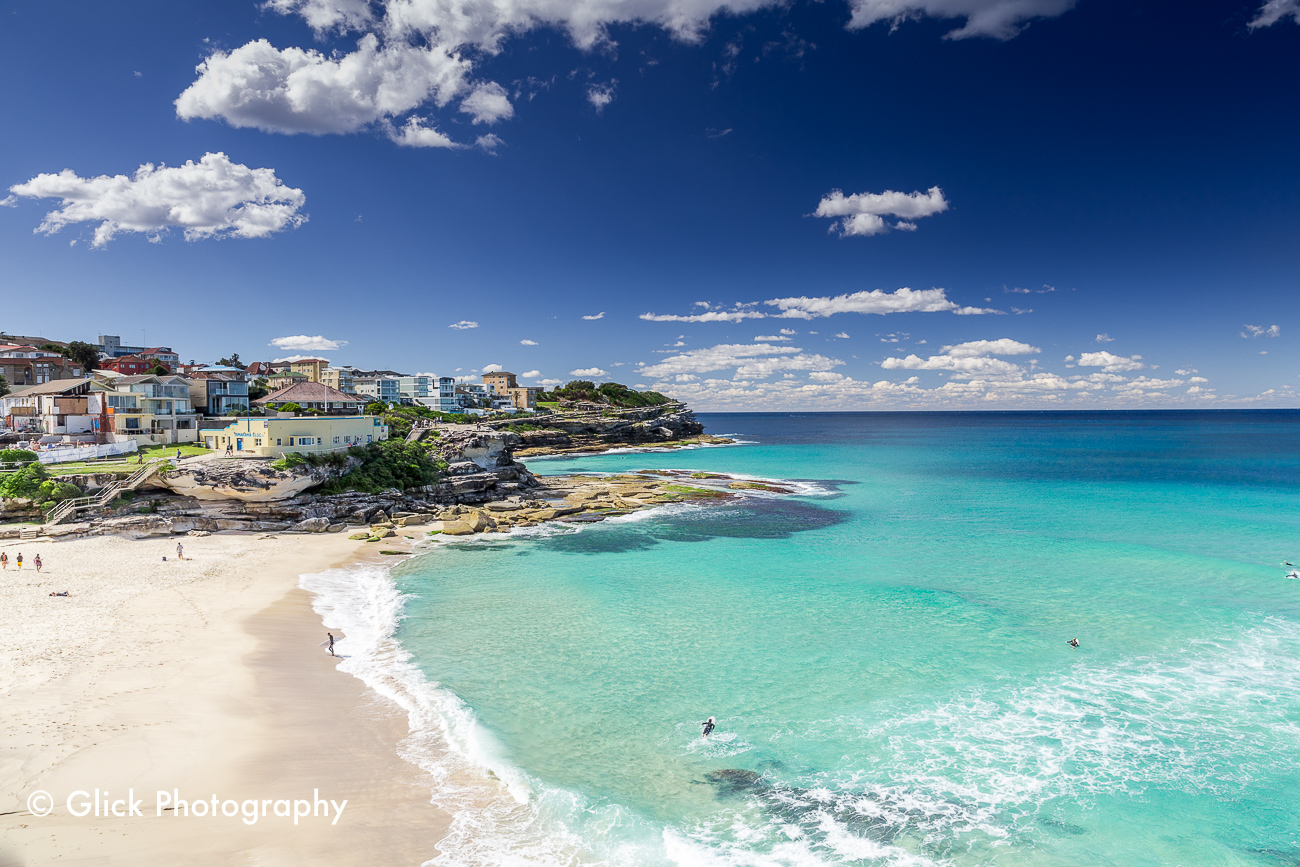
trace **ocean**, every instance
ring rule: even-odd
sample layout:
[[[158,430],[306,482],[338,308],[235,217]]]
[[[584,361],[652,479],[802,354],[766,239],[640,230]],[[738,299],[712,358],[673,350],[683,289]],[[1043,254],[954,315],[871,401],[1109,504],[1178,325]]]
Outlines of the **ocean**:
[[[408,710],[414,729],[402,753],[426,772],[433,800],[454,815],[453,832],[427,854],[435,865],[1182,865],[1299,865],[1300,859],[1300,584],[1281,563],[1300,557],[1300,411],[1222,412],[701,414],[708,432],[738,438],[738,445],[526,461],[538,474],[684,469],[788,481],[796,495],[756,493],[722,503],[674,505],[590,525],[562,525],[441,543],[391,569],[370,567],[303,577],[328,625],[346,631],[344,667]],[[715,734],[702,740],[699,724],[713,715]]]

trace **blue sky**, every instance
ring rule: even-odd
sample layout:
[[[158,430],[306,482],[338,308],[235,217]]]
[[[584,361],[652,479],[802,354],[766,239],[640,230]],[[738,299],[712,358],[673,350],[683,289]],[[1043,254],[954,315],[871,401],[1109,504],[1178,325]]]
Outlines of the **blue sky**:
[[[1052,407],[1297,406],[1300,365],[1287,345],[1300,330],[1300,175],[1297,171],[1300,0],[1105,3],[1097,0],[870,0],[782,3],[698,0],[303,0],[49,4],[0,0],[0,200],[0,267],[7,331],[83,340],[104,332],[175,348],[188,361],[238,352],[246,361],[316,353],[346,364],[465,376],[497,364],[538,385],[588,374],[676,394],[701,409],[854,409]]]

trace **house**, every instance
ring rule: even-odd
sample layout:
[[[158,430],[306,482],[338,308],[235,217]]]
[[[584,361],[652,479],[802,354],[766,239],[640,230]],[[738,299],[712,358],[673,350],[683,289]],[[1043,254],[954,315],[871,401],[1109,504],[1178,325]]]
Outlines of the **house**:
[[[160,364],[165,368],[170,369],[168,365],[156,359],[148,358],[132,354],[108,359],[100,362],[99,367],[104,370],[109,370],[129,376],[148,375]]]
[[[515,374],[504,371],[486,373],[482,375],[482,382],[490,394],[505,394],[507,390],[518,387]]]
[[[116,335],[99,335],[96,347],[103,357],[110,359],[130,355],[136,355],[145,351],[146,347],[138,346],[127,346],[122,344],[120,336]]]
[[[250,379],[261,378],[265,378],[279,371],[289,369],[289,362],[254,362],[246,366],[245,370]]]
[[[317,453],[338,451],[387,439],[389,429],[377,416],[345,416],[254,417],[235,420],[224,426],[202,429],[199,436],[208,448],[244,457],[277,458],[287,453]],[[319,384],[309,384],[318,388],[325,388]]]
[[[498,398],[505,398],[505,406],[518,410],[535,410],[537,396],[541,393],[541,388],[520,387],[517,382],[515,374],[504,371],[482,374],[482,382],[488,393]]]
[[[197,439],[198,419],[190,401],[190,382],[179,376],[142,375],[138,376],[122,376],[103,382],[93,382],[91,388],[92,401],[91,412],[98,415],[102,409],[110,422],[115,441],[127,436],[142,444],[192,442]]]
[[[55,352],[39,349],[29,344],[6,344],[0,344],[0,373],[13,389],[54,381],[84,378],[84,373],[80,364]]]
[[[303,358],[289,362],[289,369],[295,373],[303,375],[312,383],[318,383],[322,381],[323,372],[329,365],[328,359],[318,358]]]
[[[136,354],[147,359],[155,359],[162,362],[170,370],[175,370],[180,360],[178,354],[173,351],[168,347],[151,347],[143,350]]]
[[[385,375],[364,375],[362,376],[354,376],[353,380],[356,394],[367,396],[373,400],[379,400],[390,403],[399,403],[403,401],[400,389],[400,377]]]
[[[322,372],[321,383],[344,393],[351,394],[356,393],[353,377],[354,369],[346,367],[327,367]]]
[[[100,411],[97,404],[92,408],[89,397],[93,382],[89,377],[75,380],[56,380],[27,387],[0,398],[6,427],[17,432],[38,432],[50,436],[92,434],[94,427],[93,418]]]
[[[247,414],[250,408],[248,393],[248,377],[244,370],[230,367],[208,366],[191,372],[188,376],[191,404],[196,410],[209,416],[221,416]]]
[[[433,396],[433,378],[425,375],[398,376],[397,387],[403,403],[412,404]]]
[[[308,382],[301,382],[281,389],[252,402],[257,406],[274,409],[293,402],[304,409],[318,410],[323,412],[359,415],[371,398],[363,396],[346,394],[323,384]]]
[[[309,382],[308,377],[304,374],[285,369],[286,370],[277,371],[264,378],[268,389],[271,391],[279,390],[298,383]]]

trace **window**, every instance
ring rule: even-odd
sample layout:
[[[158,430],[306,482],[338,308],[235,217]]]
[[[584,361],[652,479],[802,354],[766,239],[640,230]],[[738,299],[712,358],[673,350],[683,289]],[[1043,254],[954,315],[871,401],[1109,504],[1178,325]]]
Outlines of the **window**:
[[[254,438],[254,446],[259,447],[263,445],[263,442],[261,438]]]
[[[292,447],[295,443],[295,438],[290,436],[289,440],[288,445]]]
[[[335,436],[333,439],[333,443],[335,444],[339,444],[340,442],[340,437]]]
[[[276,439],[276,444],[277,446],[281,446],[283,441],[279,438]]]

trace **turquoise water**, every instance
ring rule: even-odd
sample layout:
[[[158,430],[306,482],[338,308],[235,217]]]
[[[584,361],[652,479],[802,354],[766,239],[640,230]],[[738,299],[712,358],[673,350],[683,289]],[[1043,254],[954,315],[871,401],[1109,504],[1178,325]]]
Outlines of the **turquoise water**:
[[[445,545],[394,570],[404,607],[396,638],[429,683],[456,699],[460,720],[443,731],[512,783],[516,799],[491,821],[463,809],[460,834],[443,845],[438,864],[801,865],[805,864],[1300,865],[1300,585],[1279,565],[1300,555],[1300,412],[1244,413],[703,415],[710,432],[738,434],[747,445],[529,462],[538,473],[684,468],[807,481],[803,495],[675,507],[596,525]],[[701,740],[699,722],[716,716],[715,736]]]

